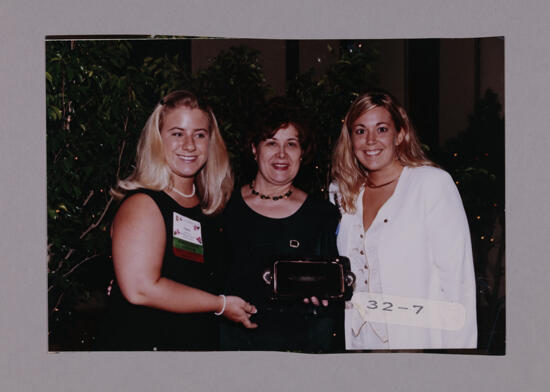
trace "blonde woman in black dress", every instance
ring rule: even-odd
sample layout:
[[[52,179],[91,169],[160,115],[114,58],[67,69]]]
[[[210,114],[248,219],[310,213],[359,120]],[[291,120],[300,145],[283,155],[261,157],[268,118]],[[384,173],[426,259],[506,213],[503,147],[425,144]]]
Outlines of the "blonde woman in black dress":
[[[120,181],[113,194],[122,200],[112,226],[112,251],[116,281],[111,292],[110,321],[104,336],[104,348],[126,350],[212,350],[218,347],[217,315],[247,328],[256,327],[249,319],[256,308],[239,297],[219,295],[219,266],[223,259],[220,249],[219,227],[213,217],[220,213],[229,198],[233,183],[227,152],[212,111],[188,91],[175,91],[162,99],[149,118],[139,140],[135,170],[128,178]]]

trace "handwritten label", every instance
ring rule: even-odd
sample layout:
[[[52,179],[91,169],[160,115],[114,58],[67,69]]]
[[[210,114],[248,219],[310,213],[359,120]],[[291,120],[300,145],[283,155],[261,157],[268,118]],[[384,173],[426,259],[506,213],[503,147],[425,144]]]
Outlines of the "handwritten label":
[[[406,297],[375,293],[361,292],[355,292],[351,300],[353,306],[359,313],[364,321],[377,322],[446,330],[453,331],[459,330],[464,327],[466,311],[463,305],[459,303],[419,298]]]

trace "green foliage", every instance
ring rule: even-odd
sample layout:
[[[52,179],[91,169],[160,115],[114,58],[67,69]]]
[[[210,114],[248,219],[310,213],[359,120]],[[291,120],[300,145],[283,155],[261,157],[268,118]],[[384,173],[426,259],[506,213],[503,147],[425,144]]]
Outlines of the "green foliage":
[[[331,163],[331,149],[338,137],[341,130],[342,121],[349,107],[359,94],[377,85],[378,80],[373,67],[378,56],[378,49],[374,44],[366,41],[350,41],[345,44],[339,55],[339,60],[330,66],[326,72],[319,79],[315,79],[313,70],[297,75],[296,79],[290,82],[287,89],[287,97],[301,105],[306,113],[310,116],[310,125],[313,132],[316,151],[312,164],[301,169],[297,183],[308,192],[328,194],[327,186],[329,182]],[[328,50],[335,50],[329,46]]]
[[[105,289],[112,276],[109,230],[116,206],[108,191],[118,179],[126,177],[132,170],[137,140],[148,116],[162,95],[177,89],[187,89],[199,93],[214,110],[233,163],[238,184],[248,180],[242,157],[248,155],[249,149],[244,142],[246,133],[256,114],[273,92],[267,84],[259,60],[260,52],[246,47],[234,47],[217,55],[206,68],[192,75],[181,55],[166,54],[153,56],[144,53],[139,41],[54,41],[46,43],[46,61],[48,212],[48,284],[51,343],[62,339],[74,312],[93,303],[100,307],[105,295]],[[374,49],[366,46],[362,49],[360,42],[350,42],[348,47],[357,49],[353,55],[346,50],[320,79],[314,79],[312,70],[300,75],[289,85],[288,96],[304,106],[305,111],[312,114],[316,145],[320,146],[312,164],[303,168],[301,186],[308,191],[323,192],[326,188],[330,166],[330,149],[339,131],[339,121],[358,92],[356,88],[366,88],[374,83],[372,67],[376,54]]]
[[[107,266],[110,257],[109,226],[114,207],[109,190],[119,176],[126,176],[131,170],[138,136],[153,102],[158,100],[158,89],[165,86],[157,84],[159,77],[170,72],[177,59],[170,62],[166,59],[146,62],[139,68],[132,64],[132,47],[129,41],[59,41],[46,44],[47,161],[49,291],[50,326],[66,317],[74,307],[91,296],[93,289],[105,286],[104,279],[94,266]]]
[[[491,347],[495,334],[500,334],[503,340],[505,326],[501,312],[504,307],[504,298],[501,291],[504,285],[505,232],[504,187],[505,182],[504,145],[504,120],[496,94],[488,89],[484,97],[476,103],[473,114],[469,118],[469,124],[466,130],[448,141],[442,150],[437,153],[437,160],[454,178],[461,194],[469,222],[478,288],[478,309],[482,309],[478,315],[479,337],[479,347],[500,353],[504,352],[504,342],[497,343],[495,348]],[[496,322],[501,322],[497,328]]]
[[[108,281],[112,278],[109,229],[116,205],[108,192],[118,179],[130,174],[134,161],[137,140],[148,116],[160,98],[170,91],[182,88],[200,92],[214,109],[221,125],[221,130],[232,156],[237,157],[243,153],[242,134],[255,110],[264,103],[269,92],[258,59],[259,52],[242,47],[230,49],[216,57],[209,67],[192,76],[179,55],[139,58],[135,49],[140,41],[57,41],[46,43],[47,152],[48,268],[50,330],[52,341],[56,340],[56,330],[60,334],[76,309],[84,307],[93,300],[101,304]]]
[[[496,224],[504,226],[504,186],[505,182],[504,159],[504,121],[497,95],[488,89],[484,97],[476,103],[473,114],[469,116],[469,124],[466,130],[462,132],[455,138],[449,139],[444,147],[438,154],[438,161],[445,169],[449,171],[457,182],[469,219],[470,228],[473,234],[474,248],[479,248],[479,255],[487,255],[488,250],[498,243],[493,236]]]
[[[46,43],[47,181],[49,321],[51,343],[61,342],[69,331],[74,333],[75,327],[70,325],[73,313],[88,307],[101,308],[106,286],[113,275],[111,266],[109,229],[116,205],[108,192],[111,186],[131,172],[138,138],[148,116],[160,98],[171,90],[184,89],[198,92],[213,108],[229,150],[238,182],[248,181],[243,159],[249,152],[243,138],[254,117],[273,92],[266,82],[259,60],[260,52],[244,47],[235,47],[218,54],[205,68],[192,75],[181,55],[150,56],[139,51],[140,41],[55,41]],[[496,244],[503,248],[503,240],[490,241],[497,227],[504,227],[504,123],[495,94],[488,92],[476,106],[468,128],[439,151],[431,151],[432,156],[456,179],[469,218],[478,275],[483,275],[488,253]],[[373,67],[378,55],[377,48],[367,41],[346,41],[336,61],[317,79],[312,70],[298,75],[287,86],[287,97],[300,105],[309,116],[317,149],[312,163],[302,168],[296,185],[311,193],[325,193],[329,179],[332,148],[340,132],[342,120],[351,102],[362,92],[378,83]],[[76,349],[74,341],[84,341],[83,335],[70,338],[69,349]],[[82,332],[89,338],[92,321]]]
[[[260,52],[243,46],[234,47],[227,51],[220,52],[213,60],[209,67],[200,71],[194,76],[193,85],[195,91],[199,91],[201,96],[205,99],[212,108],[217,117],[222,135],[227,144],[230,156],[236,175],[237,184],[245,181],[246,174],[244,173],[243,162],[241,158],[249,154],[249,148],[245,142],[245,136],[256,113],[265,104],[267,97],[272,91],[266,83],[259,60]]]

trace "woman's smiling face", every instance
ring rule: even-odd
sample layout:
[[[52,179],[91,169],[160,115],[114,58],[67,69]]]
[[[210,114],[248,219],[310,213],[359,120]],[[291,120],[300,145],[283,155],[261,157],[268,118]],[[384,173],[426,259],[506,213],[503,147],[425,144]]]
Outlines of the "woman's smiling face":
[[[266,181],[274,185],[283,185],[292,183],[299,170],[302,151],[298,137],[298,132],[292,123],[282,129],[281,128],[271,137],[260,142],[256,147],[252,146],[253,153],[256,157],[258,168],[258,174],[262,176]]]
[[[404,135],[401,131],[396,129],[393,120],[389,111],[383,107],[375,107],[360,115],[351,126],[351,137],[354,155],[357,159],[369,172],[380,171],[391,168],[397,161],[396,146],[400,144]]]
[[[187,178],[194,177],[207,161],[210,141],[209,120],[207,114],[199,109],[192,109],[185,107],[179,107],[171,110],[166,114],[162,128],[160,132],[163,144],[166,162],[174,175]]]

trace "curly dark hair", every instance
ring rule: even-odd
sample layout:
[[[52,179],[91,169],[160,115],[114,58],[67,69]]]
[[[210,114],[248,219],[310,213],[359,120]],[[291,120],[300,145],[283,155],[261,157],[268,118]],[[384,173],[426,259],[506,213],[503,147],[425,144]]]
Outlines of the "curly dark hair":
[[[313,150],[313,139],[311,135],[308,118],[299,106],[294,104],[283,97],[275,97],[270,100],[263,109],[256,116],[252,129],[248,132],[247,145],[257,147],[259,143],[274,136],[277,131],[292,124],[296,129],[298,134],[297,136],[302,150],[302,159],[305,164],[310,161]]]

